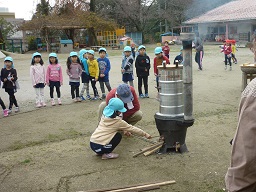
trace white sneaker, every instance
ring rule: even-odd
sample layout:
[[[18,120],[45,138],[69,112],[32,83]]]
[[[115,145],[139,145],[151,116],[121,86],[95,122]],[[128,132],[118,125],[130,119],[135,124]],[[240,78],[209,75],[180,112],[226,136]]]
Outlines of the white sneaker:
[[[62,105],[62,103],[60,98],[58,98],[58,104],[61,105]]]
[[[15,107],[15,113],[16,113],[20,111],[19,108],[20,107]]]
[[[54,99],[52,99],[51,104],[53,106],[55,106],[55,102]]]

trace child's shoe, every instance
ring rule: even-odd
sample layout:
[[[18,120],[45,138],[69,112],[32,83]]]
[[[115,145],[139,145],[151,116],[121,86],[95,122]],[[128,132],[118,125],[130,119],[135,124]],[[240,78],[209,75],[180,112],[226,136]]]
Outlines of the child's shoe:
[[[73,98],[73,100],[72,98],[73,102],[77,102],[77,98]]]
[[[51,105],[54,106],[55,106],[55,102],[53,98],[52,97]]]
[[[92,99],[90,95],[87,95],[86,99],[87,98],[89,100],[91,100]]]
[[[81,102],[82,101],[80,97],[78,97],[76,98],[77,102]]]
[[[41,103],[39,101],[36,105],[37,109],[38,108],[42,107]]]
[[[11,114],[12,113],[12,109],[8,109],[8,114]]]
[[[147,98],[149,98],[148,93],[146,93],[144,97]]]
[[[115,159],[119,157],[119,155],[114,153],[105,153],[107,154],[103,154],[102,157],[103,160],[110,159]]]
[[[60,98],[58,98],[58,104],[61,105],[62,105],[62,103]]]
[[[93,100],[98,100],[99,98],[99,96],[95,96],[95,97],[91,99]]]
[[[106,94],[102,94],[102,95],[101,99],[105,99],[106,98]]]
[[[4,109],[6,110],[3,110],[3,116],[6,117],[8,116],[8,109]]]
[[[142,94],[139,95],[140,98],[144,98],[145,96]]]
[[[82,96],[84,95],[80,96],[80,97],[82,101],[87,100]]]
[[[20,111],[19,108],[20,107],[15,107],[15,113],[16,113]]]
[[[45,102],[41,102],[41,106],[46,107],[46,103]]]

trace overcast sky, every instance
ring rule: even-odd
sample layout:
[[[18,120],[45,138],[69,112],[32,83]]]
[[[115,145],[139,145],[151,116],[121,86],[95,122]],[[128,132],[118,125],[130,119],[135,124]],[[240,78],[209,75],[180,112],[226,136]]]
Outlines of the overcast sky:
[[[15,17],[18,18],[23,18],[26,20],[27,20],[31,19],[32,15],[35,11],[35,8],[38,2],[40,2],[40,0],[0,0],[0,7],[7,7],[9,10],[9,12],[15,12]],[[54,0],[50,0],[51,5],[53,5],[55,1]]]

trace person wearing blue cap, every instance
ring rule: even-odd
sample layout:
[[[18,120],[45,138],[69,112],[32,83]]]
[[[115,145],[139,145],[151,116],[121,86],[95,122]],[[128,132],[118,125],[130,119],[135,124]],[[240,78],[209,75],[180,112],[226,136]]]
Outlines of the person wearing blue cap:
[[[82,80],[83,86],[80,93],[80,98],[83,100],[89,99],[89,100],[91,99],[89,91],[89,84],[90,78],[89,69],[87,61],[88,60],[88,56],[87,54],[88,50],[84,49],[81,49],[79,52],[79,58],[81,62],[81,63],[83,66],[83,71],[81,76]],[[86,89],[86,98],[83,96],[85,91]]]
[[[154,75],[156,76],[156,80],[157,88],[156,86],[158,93],[159,93],[159,83],[158,70],[157,66],[159,66],[163,64],[164,61],[166,64],[170,64],[170,62],[168,58],[164,55],[163,56],[163,52],[162,47],[156,47],[154,51],[156,57],[154,59]],[[159,97],[159,94],[158,94],[156,98],[158,101]]]
[[[96,84],[97,80],[98,82],[99,74],[99,68],[98,63],[96,59],[94,57],[95,52],[92,50],[88,50],[88,62],[87,60],[89,70],[91,86],[92,86],[94,94],[94,98],[91,99],[94,100],[98,100],[99,98],[98,89],[97,91]]]
[[[135,64],[136,72],[138,79],[138,87],[139,97],[142,98],[149,98],[148,93],[148,81],[149,71],[151,66],[150,65],[150,59],[146,53],[146,49],[144,45],[140,45],[138,48],[139,54],[136,58]],[[144,85],[145,95],[142,92],[142,81]]]
[[[43,107],[47,106],[44,100],[44,88],[46,84],[46,71],[44,65],[44,63],[39,52],[35,52],[34,54],[33,52],[32,58],[30,70],[30,75],[32,82],[32,86],[34,87],[36,95],[36,107],[40,108],[40,107],[44,106]]]
[[[111,68],[110,61],[106,56],[106,49],[102,47],[103,48],[100,48],[98,52],[100,57],[97,59],[99,67],[100,74],[99,75],[99,82],[102,94],[102,95],[101,99],[105,99],[106,97],[104,83],[110,93],[111,89],[111,87],[109,81],[109,72]]]
[[[130,46],[125,46],[124,49],[124,55],[122,59],[122,64],[121,68],[122,76],[122,81],[127,84],[128,84],[128,81],[130,86],[134,87],[133,80],[134,80],[133,73],[133,65],[134,59],[131,52],[132,51]]]
[[[55,102],[53,94],[54,92],[54,86],[56,89],[58,101],[58,104],[61,105],[61,98],[60,88],[63,83],[62,67],[61,66],[58,62],[58,58],[56,53],[50,53],[49,56],[49,64],[47,68],[46,77],[46,83],[50,88],[50,92],[51,102],[52,106],[55,106]]]
[[[6,57],[4,60],[4,62],[5,68],[2,68],[1,73],[1,80],[3,83],[2,89],[3,87],[5,90],[5,92],[7,92],[9,96],[9,106],[8,113],[11,113],[12,111],[13,103],[15,106],[15,112],[19,112],[19,108],[15,95],[14,95],[16,91],[16,82],[18,78],[16,69],[13,68],[13,59],[10,57]],[[6,109],[4,112],[5,116],[6,114]],[[2,106],[3,108],[3,105]]]
[[[145,137],[149,140],[152,136],[141,129],[140,129],[132,125],[131,125],[124,121],[120,118],[120,114],[126,112],[127,110],[124,106],[124,105],[123,101],[118,98],[112,98],[111,100],[110,98],[108,105],[104,108],[102,117],[96,129],[92,135],[90,139],[90,145],[92,150],[103,159],[113,159],[118,158],[119,155],[115,153],[112,153],[113,151],[121,141],[122,137],[121,133],[118,132],[120,131],[124,131],[140,135]]]
[[[79,96],[79,93],[80,79],[83,69],[79,59],[78,56],[77,52],[70,52],[70,55],[67,60],[67,69],[66,71],[69,77],[69,84],[71,87],[71,96],[74,102],[80,102],[81,100]]]

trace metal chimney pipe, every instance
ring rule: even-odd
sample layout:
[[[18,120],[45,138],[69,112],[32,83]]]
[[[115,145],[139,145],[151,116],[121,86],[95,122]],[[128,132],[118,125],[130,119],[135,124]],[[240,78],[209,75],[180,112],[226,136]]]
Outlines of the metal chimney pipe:
[[[183,50],[183,62],[184,60],[183,69],[183,75],[184,95],[184,120],[193,120],[193,87],[192,82],[193,84],[192,67],[192,41],[193,41],[195,37],[194,33],[181,33],[180,36],[181,42],[182,40]]]

